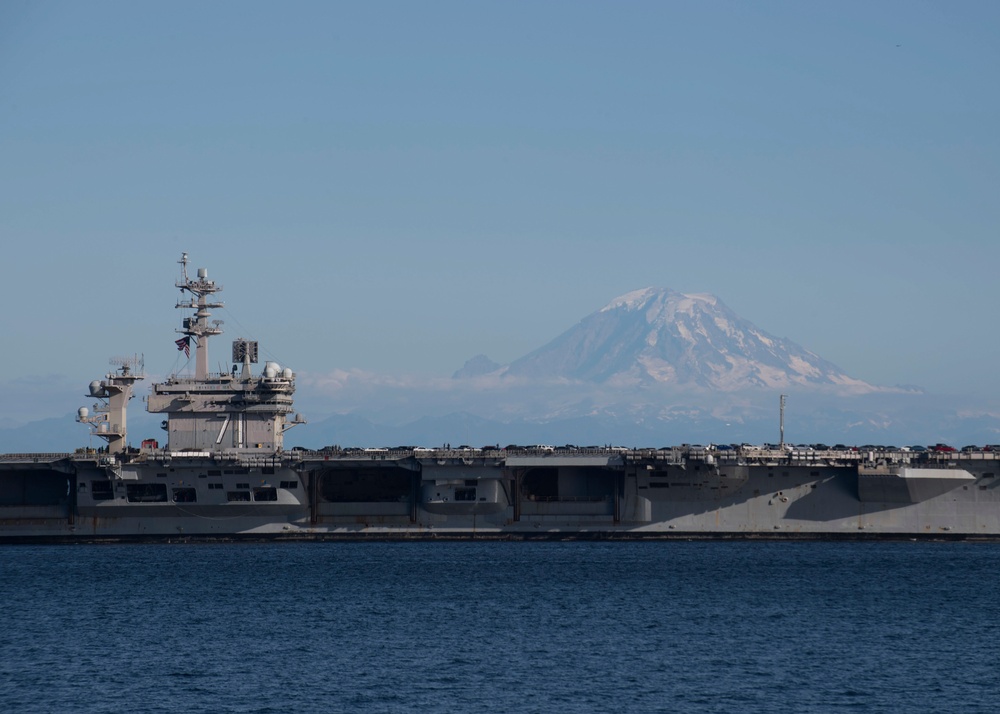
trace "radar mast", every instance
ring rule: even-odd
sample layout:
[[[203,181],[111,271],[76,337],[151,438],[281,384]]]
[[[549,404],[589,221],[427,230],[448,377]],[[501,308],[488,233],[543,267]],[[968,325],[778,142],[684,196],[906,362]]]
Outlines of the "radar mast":
[[[187,271],[188,255],[185,251],[179,262],[182,266],[182,279],[175,283],[182,293],[188,292],[193,296],[188,300],[179,300],[176,308],[196,310],[193,317],[185,317],[182,322],[182,328],[175,331],[185,336],[177,340],[178,349],[189,353],[191,339],[194,338],[195,348],[195,378],[203,380],[208,377],[208,337],[222,333],[221,320],[214,320],[209,325],[210,309],[225,307],[223,302],[210,302],[208,297],[223,289],[208,278],[207,268],[198,268],[196,278],[190,278]]]

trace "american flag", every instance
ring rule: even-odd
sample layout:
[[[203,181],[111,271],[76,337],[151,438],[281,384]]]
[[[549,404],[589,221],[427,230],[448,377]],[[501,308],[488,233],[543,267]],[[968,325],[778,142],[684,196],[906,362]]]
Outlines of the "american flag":
[[[190,336],[186,336],[175,340],[178,351],[183,351],[186,357],[190,358]]]

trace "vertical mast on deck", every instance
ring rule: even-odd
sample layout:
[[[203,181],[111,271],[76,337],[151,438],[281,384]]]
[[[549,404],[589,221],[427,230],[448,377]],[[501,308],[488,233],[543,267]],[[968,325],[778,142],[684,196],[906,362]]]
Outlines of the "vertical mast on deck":
[[[209,302],[207,297],[222,290],[222,286],[218,286],[207,278],[207,269],[199,268],[195,279],[190,279],[187,272],[188,254],[184,252],[179,262],[182,266],[182,279],[174,284],[183,292],[188,291],[193,297],[188,301],[179,300],[176,308],[192,309],[196,311],[194,316],[183,318],[183,328],[175,331],[194,339],[196,355],[195,360],[196,366],[195,379],[204,379],[208,378],[208,337],[222,333],[221,320],[214,320],[210,326],[208,319],[211,314],[208,309],[225,307],[223,302]]]
[[[786,401],[786,395],[780,395],[779,420],[779,433],[780,435],[779,448],[783,451],[785,446],[784,439],[784,416]]]

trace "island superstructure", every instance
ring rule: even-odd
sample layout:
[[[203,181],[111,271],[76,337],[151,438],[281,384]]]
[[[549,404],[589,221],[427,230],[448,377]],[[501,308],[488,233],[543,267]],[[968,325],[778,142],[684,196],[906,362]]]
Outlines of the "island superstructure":
[[[251,365],[258,363],[258,342],[239,338],[232,343],[232,371],[211,375],[208,370],[208,339],[222,333],[221,320],[209,321],[211,310],[223,307],[223,303],[210,300],[222,287],[209,280],[207,269],[199,269],[195,279],[187,275],[188,258],[186,252],[181,259],[182,277],[176,284],[182,293],[190,293],[190,299],[179,301],[176,308],[193,310],[194,314],[183,319],[177,346],[186,353],[194,345],[195,376],[172,376],[164,382],[153,385],[147,404],[148,412],[167,414],[168,441],[171,451],[282,452],[284,431],[302,421],[301,416],[289,421],[288,416],[293,411],[294,375],[292,370],[268,361],[260,375],[252,374]]]
[[[224,307],[215,296],[223,290],[200,268],[192,278],[185,253],[177,286],[183,297],[175,306],[185,311],[175,344],[186,356],[194,349],[194,374],[175,374],[153,385],[146,400],[148,412],[164,416],[165,444],[145,434],[138,448],[130,441],[126,409],[145,370],[143,357],[114,358],[111,372],[88,386],[96,408],[81,408],[77,418],[107,445],[66,454],[10,454],[0,457],[0,538],[8,542],[212,538],[317,539],[372,538],[571,538],[777,537],[784,538],[954,537],[1000,539],[1000,454],[989,449],[965,452],[864,449],[712,448],[685,446],[657,449],[515,447],[285,450],[284,432],[305,420],[294,412],[295,374],[270,360],[258,372],[258,342],[241,338],[232,341],[230,369],[209,372],[209,341],[224,331],[210,311]]]

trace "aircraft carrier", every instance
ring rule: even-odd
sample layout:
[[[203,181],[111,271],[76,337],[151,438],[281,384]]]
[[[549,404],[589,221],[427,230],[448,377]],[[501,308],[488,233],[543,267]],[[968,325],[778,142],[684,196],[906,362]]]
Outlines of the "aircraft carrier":
[[[1000,453],[987,448],[957,451],[941,444],[930,448],[739,446],[680,446],[656,449],[520,447],[285,450],[283,433],[304,420],[293,411],[294,372],[271,361],[258,368],[258,343],[238,338],[232,344],[231,370],[213,374],[208,371],[208,342],[223,331],[210,310],[224,306],[213,297],[222,290],[201,268],[191,277],[185,253],[177,286],[185,296],[175,307],[186,310],[175,343],[188,357],[194,348],[194,374],[174,375],[152,386],[147,411],[164,415],[165,443],[146,438],[137,449],[128,442],[127,407],[145,370],[141,357],[117,358],[104,378],[91,383],[87,394],[97,402],[93,411],[81,407],[77,418],[107,445],[70,454],[9,454],[0,456],[0,541],[48,542],[215,539],[251,539],[564,538],[901,538],[1000,539]]]

